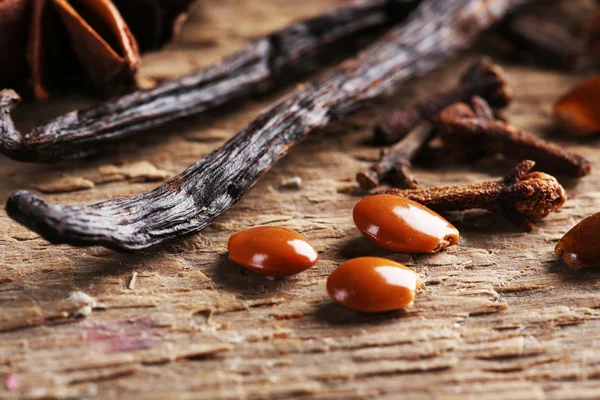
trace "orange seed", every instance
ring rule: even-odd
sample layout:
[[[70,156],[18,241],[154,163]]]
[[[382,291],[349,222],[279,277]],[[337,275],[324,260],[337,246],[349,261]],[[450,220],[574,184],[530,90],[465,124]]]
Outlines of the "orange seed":
[[[586,136],[600,133],[600,76],[596,76],[582,82],[573,88],[554,105],[553,115],[556,122],[561,128],[574,135],[581,136]]]
[[[555,254],[560,258],[568,265],[576,269],[587,268],[600,268],[600,243],[597,241],[600,236],[600,212],[586,218],[580,222],[564,235],[555,248]]]
[[[295,231],[286,228],[270,226],[260,226],[241,231],[231,236],[228,243],[229,256],[230,260],[241,265],[250,270],[264,275],[281,277],[294,275],[314,266],[318,259],[318,254],[306,238]]]
[[[342,264],[330,274],[327,280],[327,291],[333,300],[351,309],[364,312],[383,312],[408,307],[413,303],[416,291],[420,285],[418,275],[408,267],[388,259],[376,257],[360,257],[348,261]]]
[[[417,253],[429,253],[438,251],[446,247],[457,244],[459,240],[459,233],[457,229],[441,216],[423,205],[400,196],[385,194],[380,194],[364,198],[358,202],[353,211],[354,222],[359,230],[369,239],[376,244],[384,248],[395,251]]]

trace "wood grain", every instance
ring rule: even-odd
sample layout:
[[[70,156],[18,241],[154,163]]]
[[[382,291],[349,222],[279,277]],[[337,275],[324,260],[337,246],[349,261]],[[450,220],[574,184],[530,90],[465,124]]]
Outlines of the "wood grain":
[[[483,212],[457,213],[448,218],[461,230],[461,245],[433,255],[411,255],[387,252],[364,240],[351,221],[351,209],[361,196],[353,176],[376,158],[380,150],[365,144],[379,113],[452,84],[476,54],[468,54],[423,79],[411,83],[401,94],[361,113],[333,132],[314,136],[296,147],[264,177],[248,195],[207,230],[180,243],[142,254],[119,254],[99,247],[84,249],[50,245],[0,213],[0,398],[41,397],[70,398],[292,398],[345,399],[360,398],[453,399],[596,399],[600,385],[600,353],[594,344],[600,339],[600,272],[574,272],[556,261],[552,249],[560,237],[581,218],[597,211],[600,200],[600,161],[594,140],[578,141],[556,132],[550,119],[551,103],[570,86],[595,71],[583,65],[577,73],[564,74],[532,67],[503,64],[517,96],[507,113],[512,123],[584,155],[593,163],[593,175],[578,182],[559,177],[571,196],[564,208],[540,223],[534,233],[524,234],[501,218]],[[164,171],[173,175],[223,143],[290,87],[272,96],[257,98],[215,113],[213,118],[190,118],[149,133],[146,137],[127,142],[105,157],[46,166],[21,164],[0,158],[0,202],[4,203],[11,191],[48,185],[70,176],[95,183],[85,190],[47,195],[48,200],[64,204],[93,203],[118,196],[127,196],[154,188]],[[177,43],[144,59],[142,78],[157,81],[213,62],[260,35],[329,6],[342,4],[342,0],[269,1],[202,0]],[[361,255],[385,256],[415,268],[426,282],[413,307],[404,312],[370,315],[355,313],[330,302],[325,291],[325,278],[340,262]],[[233,232],[259,224],[273,224],[298,230],[311,240],[322,257],[316,267],[293,278],[272,280],[246,272],[226,260],[226,241]],[[429,166],[415,166],[415,174],[423,185],[475,182],[501,176],[514,163],[501,160],[485,160],[469,166],[458,165],[445,156]],[[25,105],[16,113],[20,126],[33,125],[94,100],[67,97],[45,105]],[[566,11],[589,7],[589,1],[561,1],[561,16],[570,21],[586,13]],[[302,188],[282,189],[281,181],[301,176]],[[144,165],[142,173],[132,174],[125,165]]]

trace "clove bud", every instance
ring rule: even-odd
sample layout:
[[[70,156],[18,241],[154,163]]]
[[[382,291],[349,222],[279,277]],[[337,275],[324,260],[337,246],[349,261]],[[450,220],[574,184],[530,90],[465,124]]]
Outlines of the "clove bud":
[[[375,142],[382,144],[391,144],[400,140],[421,123],[434,120],[444,108],[454,103],[469,101],[473,96],[478,95],[486,99],[493,107],[500,108],[504,107],[510,103],[513,94],[503,70],[487,58],[482,58],[471,65],[461,78],[457,86],[445,92],[436,93],[421,101],[408,105],[382,117],[375,128]]]
[[[552,212],[560,209],[566,200],[566,192],[554,177],[542,172],[529,172],[536,162],[529,160],[523,160],[515,168],[507,173],[503,179],[475,184],[436,187],[410,190],[388,189],[384,193],[406,197],[440,213],[472,209],[483,209],[501,214],[516,225],[527,231],[532,231],[534,227],[533,223],[539,221],[547,216]]]

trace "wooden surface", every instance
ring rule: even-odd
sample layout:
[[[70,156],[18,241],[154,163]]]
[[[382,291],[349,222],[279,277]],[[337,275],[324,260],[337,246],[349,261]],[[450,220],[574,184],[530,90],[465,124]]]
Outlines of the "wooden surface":
[[[598,210],[600,199],[600,160],[595,139],[576,141],[556,132],[549,117],[553,101],[573,83],[594,72],[589,66],[576,73],[564,74],[513,64],[503,64],[517,95],[507,114],[513,123],[583,153],[593,162],[594,174],[578,182],[560,178],[571,196],[565,207],[542,222],[534,233],[524,234],[499,217],[482,212],[458,213],[448,217],[461,231],[460,245],[434,255],[395,254],[372,246],[354,227],[350,211],[360,197],[352,177],[376,158],[379,150],[365,144],[378,113],[453,84],[471,58],[471,53],[404,89],[401,94],[361,113],[343,126],[320,134],[297,146],[239,203],[208,230],[178,243],[141,254],[119,254],[105,249],[52,246],[0,213],[0,398],[280,398],[299,397],[332,399],[371,398],[444,399],[594,399],[600,398],[600,273],[572,271],[556,261],[552,249],[559,238],[580,219]],[[15,189],[34,188],[53,193],[47,199],[65,204],[90,203],[152,189],[158,182],[188,166],[236,132],[281,92],[268,97],[250,100],[214,113],[212,118],[189,118],[129,141],[105,157],[46,166],[20,164],[4,158],[0,160],[0,203]],[[145,81],[165,79],[213,62],[256,36],[343,1],[339,0],[269,1],[201,0],[178,42],[162,52],[146,56],[141,74]],[[371,316],[350,311],[329,301],[325,288],[326,277],[341,261],[364,255],[383,256],[405,263],[420,273],[425,284],[411,309]],[[260,224],[271,224],[296,229],[309,238],[321,254],[316,267],[291,279],[270,279],[252,274],[227,261],[226,241],[233,232]],[[514,163],[492,159],[465,167],[444,158],[431,167],[415,169],[423,185],[474,182],[500,176]],[[44,105],[24,105],[18,110],[17,123],[24,129],[92,100],[67,97]],[[283,179],[300,176],[304,185],[300,190],[280,188]],[[562,1],[589,9],[590,1]]]

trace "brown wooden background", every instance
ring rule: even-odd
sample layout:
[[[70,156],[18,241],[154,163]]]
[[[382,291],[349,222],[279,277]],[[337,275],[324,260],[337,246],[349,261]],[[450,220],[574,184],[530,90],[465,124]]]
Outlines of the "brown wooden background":
[[[575,82],[594,72],[588,65],[576,73],[559,73],[516,64],[504,64],[517,96],[507,114],[513,123],[585,154],[593,162],[594,174],[578,183],[560,178],[571,196],[565,207],[545,220],[533,234],[522,233],[501,218],[484,213],[454,214],[449,219],[461,230],[461,244],[435,255],[394,254],[375,247],[363,238],[352,223],[351,210],[360,197],[352,176],[378,156],[378,149],[364,145],[378,113],[452,84],[474,55],[470,53],[404,89],[400,95],[363,112],[344,125],[315,136],[292,150],[244,199],[206,231],[173,245],[140,254],[120,254],[101,248],[76,248],[50,245],[0,213],[0,398],[249,398],[379,398],[434,399],[596,399],[600,397],[600,273],[574,272],[557,262],[552,252],[556,241],[576,222],[599,209],[600,197],[598,139],[575,140],[556,132],[550,118],[552,102]],[[159,181],[176,174],[234,134],[281,93],[246,101],[208,117],[189,118],[125,142],[118,150],[94,159],[46,166],[21,164],[0,158],[0,203],[15,189],[36,188],[57,193],[45,195],[49,200],[65,204],[90,203],[152,189]],[[213,62],[244,45],[249,39],[344,1],[339,0],[265,1],[200,0],[178,42],[161,52],[145,56],[141,75],[147,82],[179,75]],[[382,255],[414,267],[426,282],[413,307],[406,311],[375,315],[359,314],[332,303],[325,292],[325,277],[342,261],[362,255]],[[233,232],[260,224],[280,225],[300,231],[314,243],[322,258],[313,269],[290,279],[270,279],[250,273],[227,261],[226,241]],[[492,159],[466,167],[444,158],[431,167],[416,169],[423,185],[473,182],[500,176],[514,163]],[[44,105],[25,105],[19,108],[17,122],[23,130],[91,100],[67,97]],[[591,1],[563,0],[558,8],[579,9],[576,15],[589,14]],[[280,181],[299,175],[305,184],[301,190],[281,189]],[[554,11],[564,20],[576,21],[571,13]],[[64,194],[72,186],[86,189]]]

